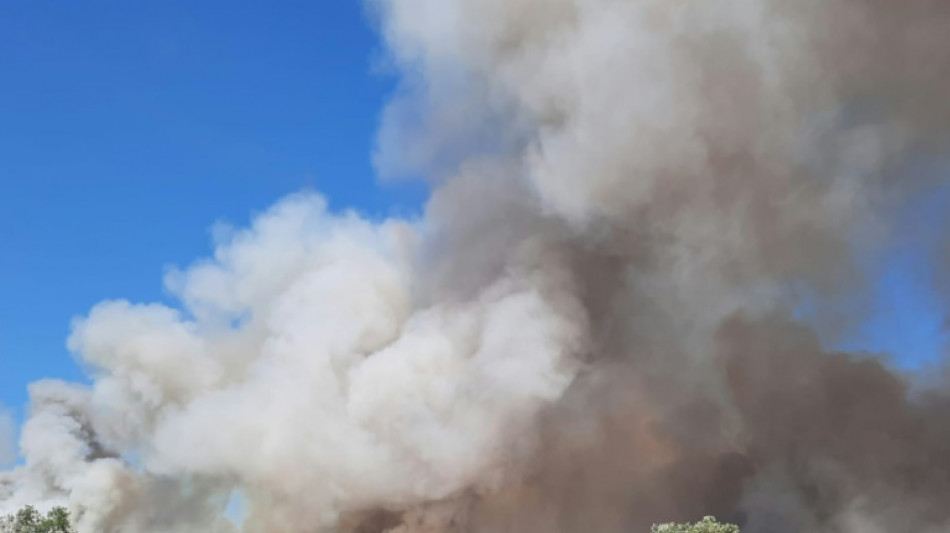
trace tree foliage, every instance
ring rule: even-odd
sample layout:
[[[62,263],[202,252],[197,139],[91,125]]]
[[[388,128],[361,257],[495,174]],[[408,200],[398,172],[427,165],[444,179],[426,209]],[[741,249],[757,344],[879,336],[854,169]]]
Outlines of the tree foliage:
[[[740,533],[738,526],[730,524],[725,524],[718,522],[714,517],[708,516],[699,521],[694,524],[683,524],[669,523],[652,526],[651,533]]]
[[[71,524],[69,511],[62,507],[54,507],[45,516],[32,506],[26,506],[14,514],[0,517],[0,533],[74,533],[75,531]]]

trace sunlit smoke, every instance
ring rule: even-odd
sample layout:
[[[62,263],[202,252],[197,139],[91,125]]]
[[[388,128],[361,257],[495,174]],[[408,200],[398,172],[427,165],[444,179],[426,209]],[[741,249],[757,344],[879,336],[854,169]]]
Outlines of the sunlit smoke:
[[[431,183],[432,195],[419,219],[372,221],[353,213],[333,213],[317,194],[292,194],[242,228],[217,231],[213,256],[165,276],[177,306],[104,301],[73,325],[68,347],[91,369],[91,387],[48,381],[31,386],[31,411],[20,435],[22,465],[0,476],[0,512],[29,503],[70,506],[82,532],[396,533],[629,533],[659,522],[713,515],[743,524],[743,532],[927,532],[950,528],[950,400],[941,377],[921,382],[893,371],[878,355],[840,353],[828,344],[866,319],[875,263],[895,249],[895,214],[911,201],[946,185],[939,175],[906,171],[914,161],[944,153],[950,109],[950,4],[934,0],[740,0],[727,4],[682,0],[373,0],[367,8],[401,77],[400,90],[383,112],[374,161],[382,179],[421,175]],[[950,248],[942,227],[938,238],[921,240],[935,262]],[[237,495],[243,503],[239,521],[226,510]]]

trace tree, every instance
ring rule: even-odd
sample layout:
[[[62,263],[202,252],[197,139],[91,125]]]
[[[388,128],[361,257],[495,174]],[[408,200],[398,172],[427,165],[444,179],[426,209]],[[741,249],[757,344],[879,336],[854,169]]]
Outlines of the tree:
[[[55,507],[49,511],[46,517],[41,523],[41,529],[37,530],[41,533],[71,533],[73,530],[70,523],[69,512],[63,507]]]
[[[714,517],[708,516],[694,524],[682,524],[670,523],[655,525],[651,528],[651,533],[740,533],[738,526],[730,524],[725,524],[718,522]]]
[[[64,507],[55,507],[48,512],[45,517],[34,507],[29,505],[11,515],[0,517],[0,533],[75,533],[70,521],[70,514]]]
[[[41,514],[32,506],[28,505],[16,513],[14,524],[14,533],[38,533],[41,519]]]

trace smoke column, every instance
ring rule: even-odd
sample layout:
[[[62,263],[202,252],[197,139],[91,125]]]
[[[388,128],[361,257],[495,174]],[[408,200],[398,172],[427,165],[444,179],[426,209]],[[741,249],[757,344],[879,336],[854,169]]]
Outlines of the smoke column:
[[[51,381],[31,385],[31,413],[21,432],[22,466],[0,475],[0,512],[29,503],[70,506],[82,533],[198,532],[299,533],[613,533],[645,531],[650,523],[712,515],[741,523],[746,533],[925,533],[950,529],[950,400],[941,362],[928,379],[897,373],[881,355],[837,353],[829,345],[866,318],[876,266],[902,237],[894,225],[901,208],[948,185],[943,177],[909,170],[946,152],[950,108],[950,3],[937,0],[676,0],[374,0],[368,6],[403,82],[383,115],[375,161],[383,179],[426,178],[434,192],[419,220],[370,221],[352,213],[332,213],[317,194],[292,195],[257,217],[249,227],[217,232],[213,256],[166,276],[180,306],[104,301],[75,323],[67,344],[95,378],[90,387]],[[945,262],[950,234],[938,226],[924,253]],[[235,526],[224,509],[239,494],[247,518]]]

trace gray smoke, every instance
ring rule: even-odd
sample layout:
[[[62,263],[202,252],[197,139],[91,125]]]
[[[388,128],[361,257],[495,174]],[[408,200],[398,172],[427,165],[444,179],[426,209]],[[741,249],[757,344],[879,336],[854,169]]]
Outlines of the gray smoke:
[[[0,405],[0,467],[5,467],[15,462],[16,457],[15,434],[16,429],[14,420],[11,414]]]
[[[947,185],[943,177],[909,171],[914,162],[944,153],[950,106],[950,4],[934,0],[739,0],[729,3],[657,0],[376,0],[369,5],[403,81],[400,92],[384,112],[375,161],[383,177],[423,176],[432,183],[433,195],[420,219],[371,222],[353,213],[332,214],[318,195],[294,195],[257,217],[249,228],[218,231],[214,255],[165,278],[180,307],[104,302],[75,324],[68,345],[93,371],[93,386],[36,383],[20,444],[25,465],[0,476],[0,508],[11,509],[24,503],[67,504],[78,515],[81,533],[196,532],[300,533],[642,532],[650,523],[716,514],[758,532],[938,532],[950,526],[950,394],[939,376],[924,383],[890,369],[881,356],[839,353],[825,347],[865,319],[875,263],[896,248],[895,215],[911,201]],[[948,235],[925,240],[933,258],[946,257]],[[224,509],[237,494],[246,519],[235,525]]]

